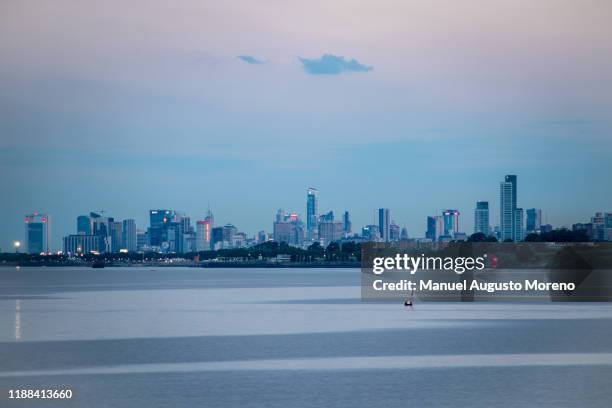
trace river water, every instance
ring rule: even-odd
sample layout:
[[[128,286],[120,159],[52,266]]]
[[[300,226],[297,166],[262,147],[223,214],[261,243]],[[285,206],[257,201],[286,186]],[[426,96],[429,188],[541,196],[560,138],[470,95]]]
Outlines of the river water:
[[[0,407],[348,407],[429,406],[455,407],[526,406],[609,407],[612,401],[612,303],[438,303],[416,302],[412,310],[398,303],[360,302],[360,270],[348,269],[270,269],[122,268],[0,268]],[[8,399],[10,389],[72,389],[73,399],[63,401]]]

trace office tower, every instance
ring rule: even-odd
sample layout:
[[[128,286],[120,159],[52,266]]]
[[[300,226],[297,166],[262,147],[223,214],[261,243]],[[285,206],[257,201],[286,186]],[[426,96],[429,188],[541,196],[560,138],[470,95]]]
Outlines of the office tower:
[[[310,187],[307,191],[307,202],[306,225],[307,234],[309,240],[315,240],[318,232],[318,216],[319,218],[318,190]]]
[[[93,235],[93,229],[92,220],[89,216],[83,215],[77,217],[77,234],[86,235]]]
[[[227,245],[228,248],[233,248],[234,246],[234,242],[235,236],[238,232],[236,227],[229,223],[222,227],[223,235],[222,234],[223,242],[228,244]]]
[[[90,212],[90,216],[89,217],[91,221],[92,225],[92,234],[103,237],[108,237],[110,233],[110,228],[109,223],[115,220],[111,217],[106,217],[94,212]]]
[[[211,237],[211,249],[215,250],[224,248],[223,247],[223,227],[214,227],[212,228]]]
[[[319,222],[331,222],[335,220],[335,217],[333,211],[330,211],[326,213],[321,215],[319,218]]]
[[[380,237],[384,242],[388,242],[389,240],[390,213],[390,210],[387,208],[380,208],[378,211],[378,222]]]
[[[212,225],[209,220],[205,219],[206,220],[200,220],[196,222],[196,250],[201,251],[210,250],[211,246],[211,237]]]
[[[400,236],[400,240],[408,240],[409,238],[408,231],[406,227],[403,227],[401,230]]]
[[[268,236],[266,232],[263,230],[261,231],[259,231],[257,235],[257,243],[260,244],[265,242],[268,240]]]
[[[604,227],[607,228],[612,228],[612,212],[606,212],[604,216]]]
[[[452,236],[459,232],[459,217],[460,213],[456,210],[449,210],[451,209],[443,211],[443,222],[444,223],[443,227],[444,235],[447,236]]]
[[[94,252],[98,253],[103,252],[103,244],[104,242],[101,237],[96,235],[72,234],[63,238],[63,249],[65,254],[72,255],[77,255],[77,256]]]
[[[161,210],[150,210],[149,214],[150,216],[150,225],[148,231],[150,246],[161,248],[165,241],[167,243],[167,224],[173,221],[174,216],[171,210],[159,209]]]
[[[111,241],[111,252],[115,253],[119,252],[122,247],[123,241],[122,223],[113,221],[109,223],[109,234]]]
[[[400,227],[395,222],[391,222],[389,226],[389,241],[395,242],[400,240]]]
[[[364,240],[374,242],[380,242],[381,240],[379,226],[377,225],[368,225],[362,228],[362,236]]]
[[[289,245],[296,246],[303,246],[304,238],[307,233],[302,222],[297,213],[291,213],[287,214],[284,212],[281,213],[277,212],[277,215],[273,224],[273,239],[279,243],[283,242]],[[319,231],[315,231],[315,235],[316,237]]]
[[[343,236],[343,224],[341,221],[325,220],[318,223],[318,238],[322,245],[326,246],[330,243],[335,241],[339,241]]]
[[[489,234],[489,205],[488,201],[476,201],[476,206],[474,214],[474,233],[482,233],[488,236]]]
[[[434,216],[428,216],[427,219],[427,228],[425,233],[425,237],[434,241],[436,240],[436,217]]]
[[[526,232],[527,234],[531,233],[535,233],[540,231],[541,221],[541,210],[536,208],[526,209]]]
[[[348,236],[352,231],[352,224],[350,220],[350,216],[348,211],[345,211],[343,217],[343,232],[345,236]]]
[[[514,213],[514,220],[515,224],[514,227],[514,233],[513,242],[519,242],[524,239],[524,213],[522,208],[517,208]]]
[[[506,175],[504,181],[500,183],[500,220],[501,240],[504,241],[509,239],[515,241],[516,241],[516,232],[515,228],[517,224],[515,217],[517,198],[516,196],[517,192],[517,175]]]
[[[122,245],[123,249],[127,249],[130,252],[135,252],[137,249],[137,233],[136,224],[134,219],[127,219],[123,220],[122,231],[123,235],[122,240]]]
[[[25,218],[25,244],[26,252],[31,254],[50,253],[51,251],[51,217],[46,214],[41,214],[37,212],[27,215]]]
[[[595,216],[591,217],[591,223],[593,226],[593,232],[590,238],[595,241],[601,241],[605,240],[605,235],[606,216],[601,212],[596,212]]]
[[[136,234],[137,248],[138,251],[143,251],[149,248],[150,244],[148,240],[148,233],[142,230],[137,230]]]

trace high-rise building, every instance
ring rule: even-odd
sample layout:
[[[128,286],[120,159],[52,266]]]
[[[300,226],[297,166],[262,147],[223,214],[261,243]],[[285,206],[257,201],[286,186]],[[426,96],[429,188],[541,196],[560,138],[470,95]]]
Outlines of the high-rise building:
[[[380,232],[379,227],[378,225],[368,225],[362,228],[362,236],[364,240],[369,241],[376,242],[380,242],[381,240]]]
[[[304,241],[304,237],[307,232],[304,229],[303,223],[297,213],[292,213],[286,214],[283,210],[278,210],[273,227],[273,237],[275,241],[280,243],[283,242],[289,245],[296,246],[301,246]],[[314,237],[318,235],[318,231],[315,231]]]
[[[116,253],[122,249],[123,241],[122,223],[120,222],[113,221],[109,223],[109,234],[111,241],[111,252]]]
[[[425,234],[425,237],[434,241],[436,240],[436,217],[434,216],[428,216],[427,219],[427,226]]]
[[[316,188],[309,187],[307,191],[307,202],[306,225],[307,234],[309,240],[316,240],[318,232],[319,205],[318,191]]]
[[[196,247],[197,251],[210,250],[211,246],[211,238],[212,226],[209,220],[200,220],[196,222]]]
[[[46,214],[41,214],[37,212],[27,215],[25,218],[25,246],[27,253],[35,254],[46,253],[51,253],[51,217]]]
[[[160,209],[160,210],[149,210],[150,220],[150,225],[148,231],[150,246],[161,248],[168,239],[167,232],[167,225],[173,221],[174,215],[172,211]]]
[[[516,208],[514,215],[514,223],[515,221],[514,229],[514,233],[513,242],[519,242],[524,239],[524,212],[522,208]]]
[[[400,236],[400,240],[408,240],[409,238],[408,231],[406,227],[403,227],[401,230]]]
[[[319,222],[318,227],[318,236],[321,243],[325,246],[332,242],[341,240],[343,236],[343,223],[340,221],[329,221],[325,221]]]
[[[506,175],[504,181],[500,183],[500,224],[501,240],[504,241],[509,239],[510,240],[516,241],[517,236],[516,231],[517,222],[515,218],[517,207],[517,175]]]
[[[444,235],[443,220],[443,216],[427,216],[427,230],[425,234],[425,237],[432,240],[434,242],[438,241],[440,237]]]
[[[400,240],[400,227],[395,222],[391,222],[390,226],[389,227],[389,241],[395,242]]]
[[[86,235],[92,235],[93,233],[93,228],[92,221],[91,217],[84,215],[82,215],[77,217],[77,234]]]
[[[149,248],[150,244],[148,238],[148,233],[142,230],[137,230],[136,234],[137,246],[137,250],[139,251],[143,251]]]
[[[388,242],[390,239],[389,235],[390,217],[390,210],[387,208],[379,208],[378,213],[378,222],[380,237],[384,242]]]
[[[65,254],[72,255],[77,255],[88,254],[94,252],[100,253],[105,251],[105,245],[104,238],[98,235],[72,234],[74,235],[69,235],[63,238],[63,249]]]
[[[134,219],[127,219],[123,220],[122,231],[123,235],[122,240],[122,247],[130,252],[134,252],[138,250],[137,243],[137,233],[136,224]]]
[[[443,220],[443,228],[444,234],[442,235],[449,236],[453,236],[459,232],[459,215],[460,215],[459,211],[449,209],[442,212]]]
[[[536,208],[526,209],[526,226],[525,231],[527,234],[531,233],[535,233],[540,231],[541,221],[541,210]]]
[[[352,224],[350,220],[350,218],[349,211],[345,211],[343,217],[343,232],[345,237],[351,234],[352,230]]]
[[[319,218],[319,222],[331,222],[335,220],[335,217],[333,211],[330,211],[326,213],[321,215]]]
[[[490,232],[489,221],[489,205],[488,201],[477,201],[474,213],[474,233],[482,233],[488,236]]]

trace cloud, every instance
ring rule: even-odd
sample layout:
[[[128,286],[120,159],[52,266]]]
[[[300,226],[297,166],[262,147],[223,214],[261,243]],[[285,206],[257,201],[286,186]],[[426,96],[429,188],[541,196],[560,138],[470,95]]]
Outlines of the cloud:
[[[266,62],[262,60],[260,60],[252,56],[248,55],[241,55],[236,58],[238,58],[245,62],[249,64],[265,64]]]
[[[314,75],[336,75],[345,72],[367,72],[373,70],[373,66],[367,66],[360,63],[355,59],[347,60],[341,56],[335,56],[331,54],[324,54],[321,58],[313,59],[299,58],[304,70],[308,73]]]

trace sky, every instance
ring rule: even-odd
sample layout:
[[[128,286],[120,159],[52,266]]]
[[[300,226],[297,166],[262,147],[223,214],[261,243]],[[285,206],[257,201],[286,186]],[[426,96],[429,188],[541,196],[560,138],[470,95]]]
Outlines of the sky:
[[[140,229],[148,226],[148,209],[167,208],[183,211],[195,219],[202,218],[210,204],[218,224],[230,222],[249,234],[270,229],[278,207],[305,215],[307,187],[320,189],[320,211],[350,211],[355,231],[374,221],[377,207],[390,207],[392,219],[416,238],[424,235],[426,217],[448,207],[461,211],[460,229],[471,233],[475,200],[489,200],[493,226],[498,222],[499,184],[505,174],[518,174],[518,206],[543,209],[545,222],[558,226],[588,221],[595,211],[612,211],[612,4],[608,0],[476,1],[290,1],[286,0],[236,1],[181,0],[175,1],[57,1],[4,0],[0,4],[0,207],[4,220],[0,235],[0,250],[10,250],[12,241],[24,239],[23,216],[35,210],[53,215],[53,249],[61,249],[61,236],[76,232],[76,216],[101,209],[117,219],[135,218]]]

